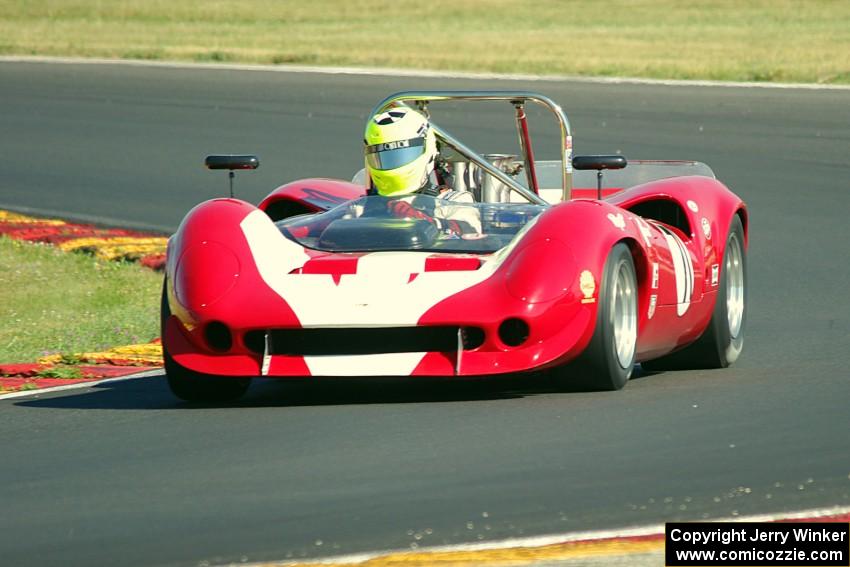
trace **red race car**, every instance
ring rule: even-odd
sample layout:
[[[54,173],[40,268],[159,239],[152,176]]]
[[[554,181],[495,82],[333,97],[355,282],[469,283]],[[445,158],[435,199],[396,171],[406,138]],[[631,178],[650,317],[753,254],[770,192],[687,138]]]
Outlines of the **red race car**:
[[[306,178],[279,187],[256,206],[234,198],[212,199],[193,208],[169,241],[161,310],[163,351],[168,382],[175,395],[186,400],[228,400],[243,395],[252,377],[361,376],[482,376],[545,370],[566,389],[578,384],[605,391],[623,388],[637,363],[649,368],[713,368],[729,366],[741,353],[746,315],[746,259],[748,218],[746,205],[699,162],[627,161],[621,156],[573,156],[569,122],[560,107],[545,96],[527,92],[401,92],[377,104],[371,116],[406,107],[429,113],[442,101],[502,101],[515,116],[521,156],[481,155],[431,121],[451,193],[473,194],[469,201],[453,201],[440,194],[418,196],[415,203],[371,193],[368,175],[362,171],[351,181]],[[559,123],[562,160],[535,162],[526,116],[526,105],[542,105]],[[232,170],[257,167],[254,156],[209,156],[207,167]]]

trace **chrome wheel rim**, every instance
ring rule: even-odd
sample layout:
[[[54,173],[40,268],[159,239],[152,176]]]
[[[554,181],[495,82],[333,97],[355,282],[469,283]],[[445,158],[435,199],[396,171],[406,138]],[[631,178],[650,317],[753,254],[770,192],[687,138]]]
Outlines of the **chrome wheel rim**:
[[[637,329],[637,297],[634,279],[625,262],[621,262],[618,267],[614,282],[612,298],[613,327],[614,349],[620,366],[625,369],[629,368],[633,363],[636,345]]]
[[[745,285],[744,276],[743,254],[740,241],[736,233],[731,233],[726,254],[725,265],[727,321],[730,335],[733,339],[737,338],[741,330],[745,306],[744,297],[744,289]]]

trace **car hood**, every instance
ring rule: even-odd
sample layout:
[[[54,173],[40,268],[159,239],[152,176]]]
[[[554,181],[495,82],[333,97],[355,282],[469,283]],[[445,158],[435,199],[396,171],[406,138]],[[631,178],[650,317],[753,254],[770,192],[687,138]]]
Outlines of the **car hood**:
[[[493,276],[509,252],[512,245],[492,254],[479,255],[461,254],[437,254],[429,252],[407,251],[356,253],[323,253],[309,250],[284,237],[263,212],[257,210],[245,217],[240,226],[250,248],[253,260],[263,281],[289,305],[303,327],[382,326],[415,326],[423,314],[442,300],[482,282]]]

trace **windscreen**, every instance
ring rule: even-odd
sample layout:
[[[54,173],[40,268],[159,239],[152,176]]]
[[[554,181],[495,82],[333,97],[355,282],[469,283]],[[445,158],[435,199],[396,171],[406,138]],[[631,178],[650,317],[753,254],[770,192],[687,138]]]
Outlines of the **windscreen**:
[[[360,252],[410,250],[467,253],[492,253],[507,245],[523,227],[543,211],[546,207],[533,205],[482,203],[461,203],[423,195],[389,198],[375,195],[364,197],[341,205],[323,213],[288,218],[275,223],[284,236],[307,248],[331,252]]]

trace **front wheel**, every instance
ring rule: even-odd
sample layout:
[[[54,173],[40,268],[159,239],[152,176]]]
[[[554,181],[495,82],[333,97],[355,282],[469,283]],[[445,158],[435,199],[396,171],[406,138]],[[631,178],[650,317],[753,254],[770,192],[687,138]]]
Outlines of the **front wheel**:
[[[556,379],[563,388],[568,389],[579,387],[595,390],[618,390],[623,388],[632,374],[635,362],[637,338],[637,308],[638,300],[637,281],[633,258],[627,244],[619,243],[612,248],[606,261],[599,293],[596,327],[591,341],[580,357],[571,364],[553,370]]]
[[[162,345],[164,365],[168,384],[173,394],[183,400],[193,402],[224,402],[236,400],[246,392],[251,382],[251,378],[239,378],[215,376],[194,372],[178,364],[170,355],[163,340]],[[161,301],[161,336],[164,340],[165,330],[165,324],[170,314],[170,310],[167,298],[167,280],[164,280]]]

